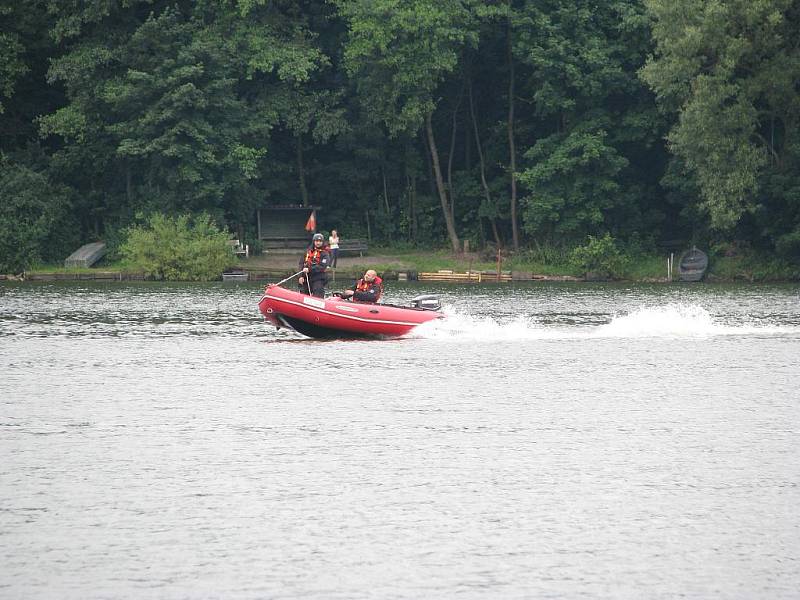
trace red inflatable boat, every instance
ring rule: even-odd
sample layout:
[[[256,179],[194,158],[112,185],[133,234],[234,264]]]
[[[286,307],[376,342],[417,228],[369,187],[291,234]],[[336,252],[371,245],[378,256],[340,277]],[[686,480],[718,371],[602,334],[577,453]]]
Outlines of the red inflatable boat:
[[[334,296],[324,299],[295,292],[273,284],[267,286],[259,303],[259,309],[266,319],[277,327],[287,327],[312,338],[382,338],[402,336],[423,323],[443,317],[439,310],[439,303],[435,296],[420,296],[412,300],[412,306],[405,307],[386,304],[373,304],[353,302]]]

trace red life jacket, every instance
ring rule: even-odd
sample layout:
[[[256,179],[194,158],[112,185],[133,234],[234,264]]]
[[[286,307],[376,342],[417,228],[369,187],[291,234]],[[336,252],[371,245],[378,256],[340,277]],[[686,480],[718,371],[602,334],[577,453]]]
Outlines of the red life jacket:
[[[304,261],[304,265],[309,268],[315,264],[319,265],[321,262],[321,256],[324,249],[322,248],[317,249],[313,248],[308,250],[305,256]]]
[[[376,286],[378,291],[375,298],[375,303],[379,299],[382,293],[382,279],[376,276],[372,282],[368,282],[363,278],[359,279],[356,285],[356,291],[363,292],[367,292],[373,285]]]

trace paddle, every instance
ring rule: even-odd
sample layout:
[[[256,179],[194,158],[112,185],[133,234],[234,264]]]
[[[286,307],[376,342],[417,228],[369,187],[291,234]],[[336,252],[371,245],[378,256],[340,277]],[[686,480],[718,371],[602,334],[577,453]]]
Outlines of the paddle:
[[[303,273],[302,269],[300,272],[296,273],[277,283],[274,285],[278,285],[278,286],[286,282]]]

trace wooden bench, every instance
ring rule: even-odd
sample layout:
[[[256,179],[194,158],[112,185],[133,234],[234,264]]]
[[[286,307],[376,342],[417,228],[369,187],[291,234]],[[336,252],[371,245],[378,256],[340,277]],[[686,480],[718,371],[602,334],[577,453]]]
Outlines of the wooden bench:
[[[365,240],[355,239],[351,239],[353,240],[339,241],[339,255],[350,254],[354,254],[358,253],[361,258],[368,250],[368,245]]]

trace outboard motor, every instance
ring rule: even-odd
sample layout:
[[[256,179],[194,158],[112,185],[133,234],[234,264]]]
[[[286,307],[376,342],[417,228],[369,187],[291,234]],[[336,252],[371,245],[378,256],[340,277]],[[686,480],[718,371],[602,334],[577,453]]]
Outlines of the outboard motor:
[[[437,296],[433,295],[421,295],[411,299],[411,305],[415,308],[426,310],[437,311],[441,309],[441,305]]]

